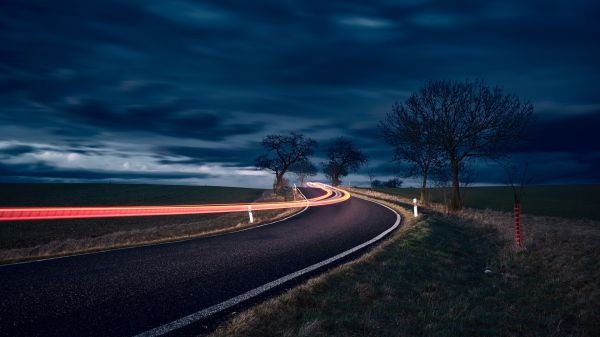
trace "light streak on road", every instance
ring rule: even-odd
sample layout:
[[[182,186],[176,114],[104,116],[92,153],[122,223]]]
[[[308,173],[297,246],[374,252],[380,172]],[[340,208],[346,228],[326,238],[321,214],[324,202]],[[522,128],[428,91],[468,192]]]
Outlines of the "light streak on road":
[[[307,183],[309,187],[318,188],[324,190],[325,194],[318,197],[298,201],[278,202],[250,203],[226,204],[184,205],[146,206],[130,206],[90,207],[34,207],[0,208],[0,221],[39,220],[86,218],[124,217],[143,216],[178,215],[204,214],[248,211],[248,205],[254,211],[329,205],[342,202],[350,198],[350,193],[346,191],[321,183]]]

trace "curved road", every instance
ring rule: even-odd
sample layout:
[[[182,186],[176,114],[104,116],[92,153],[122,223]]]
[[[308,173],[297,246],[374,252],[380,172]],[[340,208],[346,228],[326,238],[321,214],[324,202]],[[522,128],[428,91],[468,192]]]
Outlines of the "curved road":
[[[199,319],[198,312],[353,248],[376,237],[398,223],[398,214],[380,205],[353,197],[345,202],[322,207],[310,207],[300,214],[284,221],[249,230],[214,237],[197,239],[173,243],[110,251],[37,262],[0,266],[0,336],[133,336],[139,334],[156,335]],[[308,199],[324,192],[317,189],[302,189]]]

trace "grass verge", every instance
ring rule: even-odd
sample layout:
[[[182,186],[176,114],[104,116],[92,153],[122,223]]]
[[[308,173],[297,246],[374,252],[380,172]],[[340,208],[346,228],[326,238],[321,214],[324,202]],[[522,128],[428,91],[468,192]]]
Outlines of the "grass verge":
[[[504,233],[504,219],[500,217],[480,219],[486,215],[473,213],[470,218],[465,215],[449,217],[436,214],[427,214],[414,221],[404,212],[407,223],[389,239],[358,260],[341,266],[302,285],[239,314],[212,333],[211,337],[224,336],[453,336],[599,336],[600,332],[597,316],[600,311],[600,263],[596,257],[600,255],[598,223],[581,223],[569,228],[564,221],[558,224],[535,218],[530,227],[527,249],[516,251]],[[492,273],[483,273],[489,265]]]
[[[529,186],[524,189],[522,197],[523,212],[527,214],[545,216],[551,216],[575,219],[585,218],[600,221],[600,208],[596,206],[600,203],[600,185],[555,185],[553,186]],[[511,211],[513,206],[512,188],[504,186],[495,187],[468,187],[461,190],[463,194],[465,206],[476,209],[489,209],[499,211]],[[419,197],[420,189],[412,188],[378,188],[377,191],[410,199]],[[442,190],[438,188],[430,188],[429,192],[431,201],[438,204],[443,201]]]

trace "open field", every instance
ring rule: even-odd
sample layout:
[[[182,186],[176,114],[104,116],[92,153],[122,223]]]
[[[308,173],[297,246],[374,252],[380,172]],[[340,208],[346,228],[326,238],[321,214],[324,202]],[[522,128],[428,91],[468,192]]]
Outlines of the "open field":
[[[250,202],[260,197],[265,190],[248,188],[208,186],[153,185],[145,184],[100,184],[96,183],[84,184],[62,183],[32,183],[12,184],[2,183],[0,187],[0,207],[5,206],[97,206],[189,204],[228,203]]]
[[[600,185],[553,185],[551,186],[531,186],[524,189],[522,197],[523,213],[536,215],[553,216],[576,219],[581,218],[600,220]],[[468,187],[463,190],[466,207],[480,209],[489,209],[501,211],[511,211],[513,206],[513,196],[511,187]],[[375,191],[401,196],[410,199],[419,197],[420,190],[416,188],[379,188]],[[430,190],[430,200],[436,203],[443,202],[442,191],[436,188]]]
[[[586,220],[573,220],[527,215],[524,219],[526,238],[526,250],[515,250],[511,240],[510,230],[511,214],[487,210],[469,210],[457,216],[448,217],[430,210],[415,222],[400,205],[386,202],[404,213],[406,222],[391,238],[357,261],[339,267],[300,286],[237,315],[214,332],[211,336],[499,336],[599,336],[600,330],[597,314],[600,310],[600,261],[600,227],[597,222]],[[492,273],[483,273],[488,265]]]
[[[139,217],[17,221],[0,222],[0,263],[30,258],[47,257],[72,253],[127,246],[221,233],[233,229],[249,226],[247,213],[230,213],[226,214],[211,214]],[[258,200],[264,201],[277,199],[265,190],[227,187],[111,184],[0,184],[0,206],[5,206],[120,205],[196,204],[250,202]],[[255,212],[255,225],[292,214],[298,209]]]

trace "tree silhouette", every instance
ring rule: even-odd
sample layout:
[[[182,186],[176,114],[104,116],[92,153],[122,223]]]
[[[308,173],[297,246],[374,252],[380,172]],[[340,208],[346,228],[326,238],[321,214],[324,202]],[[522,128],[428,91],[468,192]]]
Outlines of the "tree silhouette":
[[[341,177],[347,176],[350,172],[355,171],[367,162],[367,157],[358,149],[354,145],[351,141],[343,137],[338,137],[333,144],[328,147],[326,153],[328,161],[322,164],[325,175],[330,179],[332,185],[337,186],[341,184]]]
[[[304,185],[306,178],[310,176],[315,176],[317,173],[317,168],[310,160],[306,159],[305,160],[301,160],[295,163],[290,167],[289,171],[295,173],[301,186]]]
[[[255,163],[256,167],[260,169],[266,169],[272,171],[275,175],[275,182],[273,186],[273,191],[278,194],[283,187],[285,173],[296,163],[308,160],[308,157],[312,155],[316,146],[316,141],[301,134],[292,132],[289,136],[276,134],[268,135],[264,137],[261,143],[264,148],[266,153],[256,158]]]
[[[403,105],[397,103],[392,106],[392,110],[388,113],[383,121],[379,122],[378,126],[386,142],[394,148],[393,161],[405,161],[412,164],[409,171],[405,172],[405,176],[421,176],[421,181],[420,202],[425,203],[428,176],[433,167],[441,163],[442,152],[435,140],[426,116],[420,112],[421,107],[417,95],[411,95]]]
[[[428,130],[429,137],[434,141],[435,146],[443,152],[445,159],[449,164],[452,187],[450,207],[453,211],[462,208],[460,189],[460,166],[466,159],[477,157],[495,159],[504,155],[524,138],[527,129],[533,121],[533,106],[530,102],[521,100],[516,95],[504,94],[503,89],[497,86],[493,87],[488,86],[482,81],[471,81],[467,80],[463,82],[449,81],[430,81],[423,87],[409,98]]]

